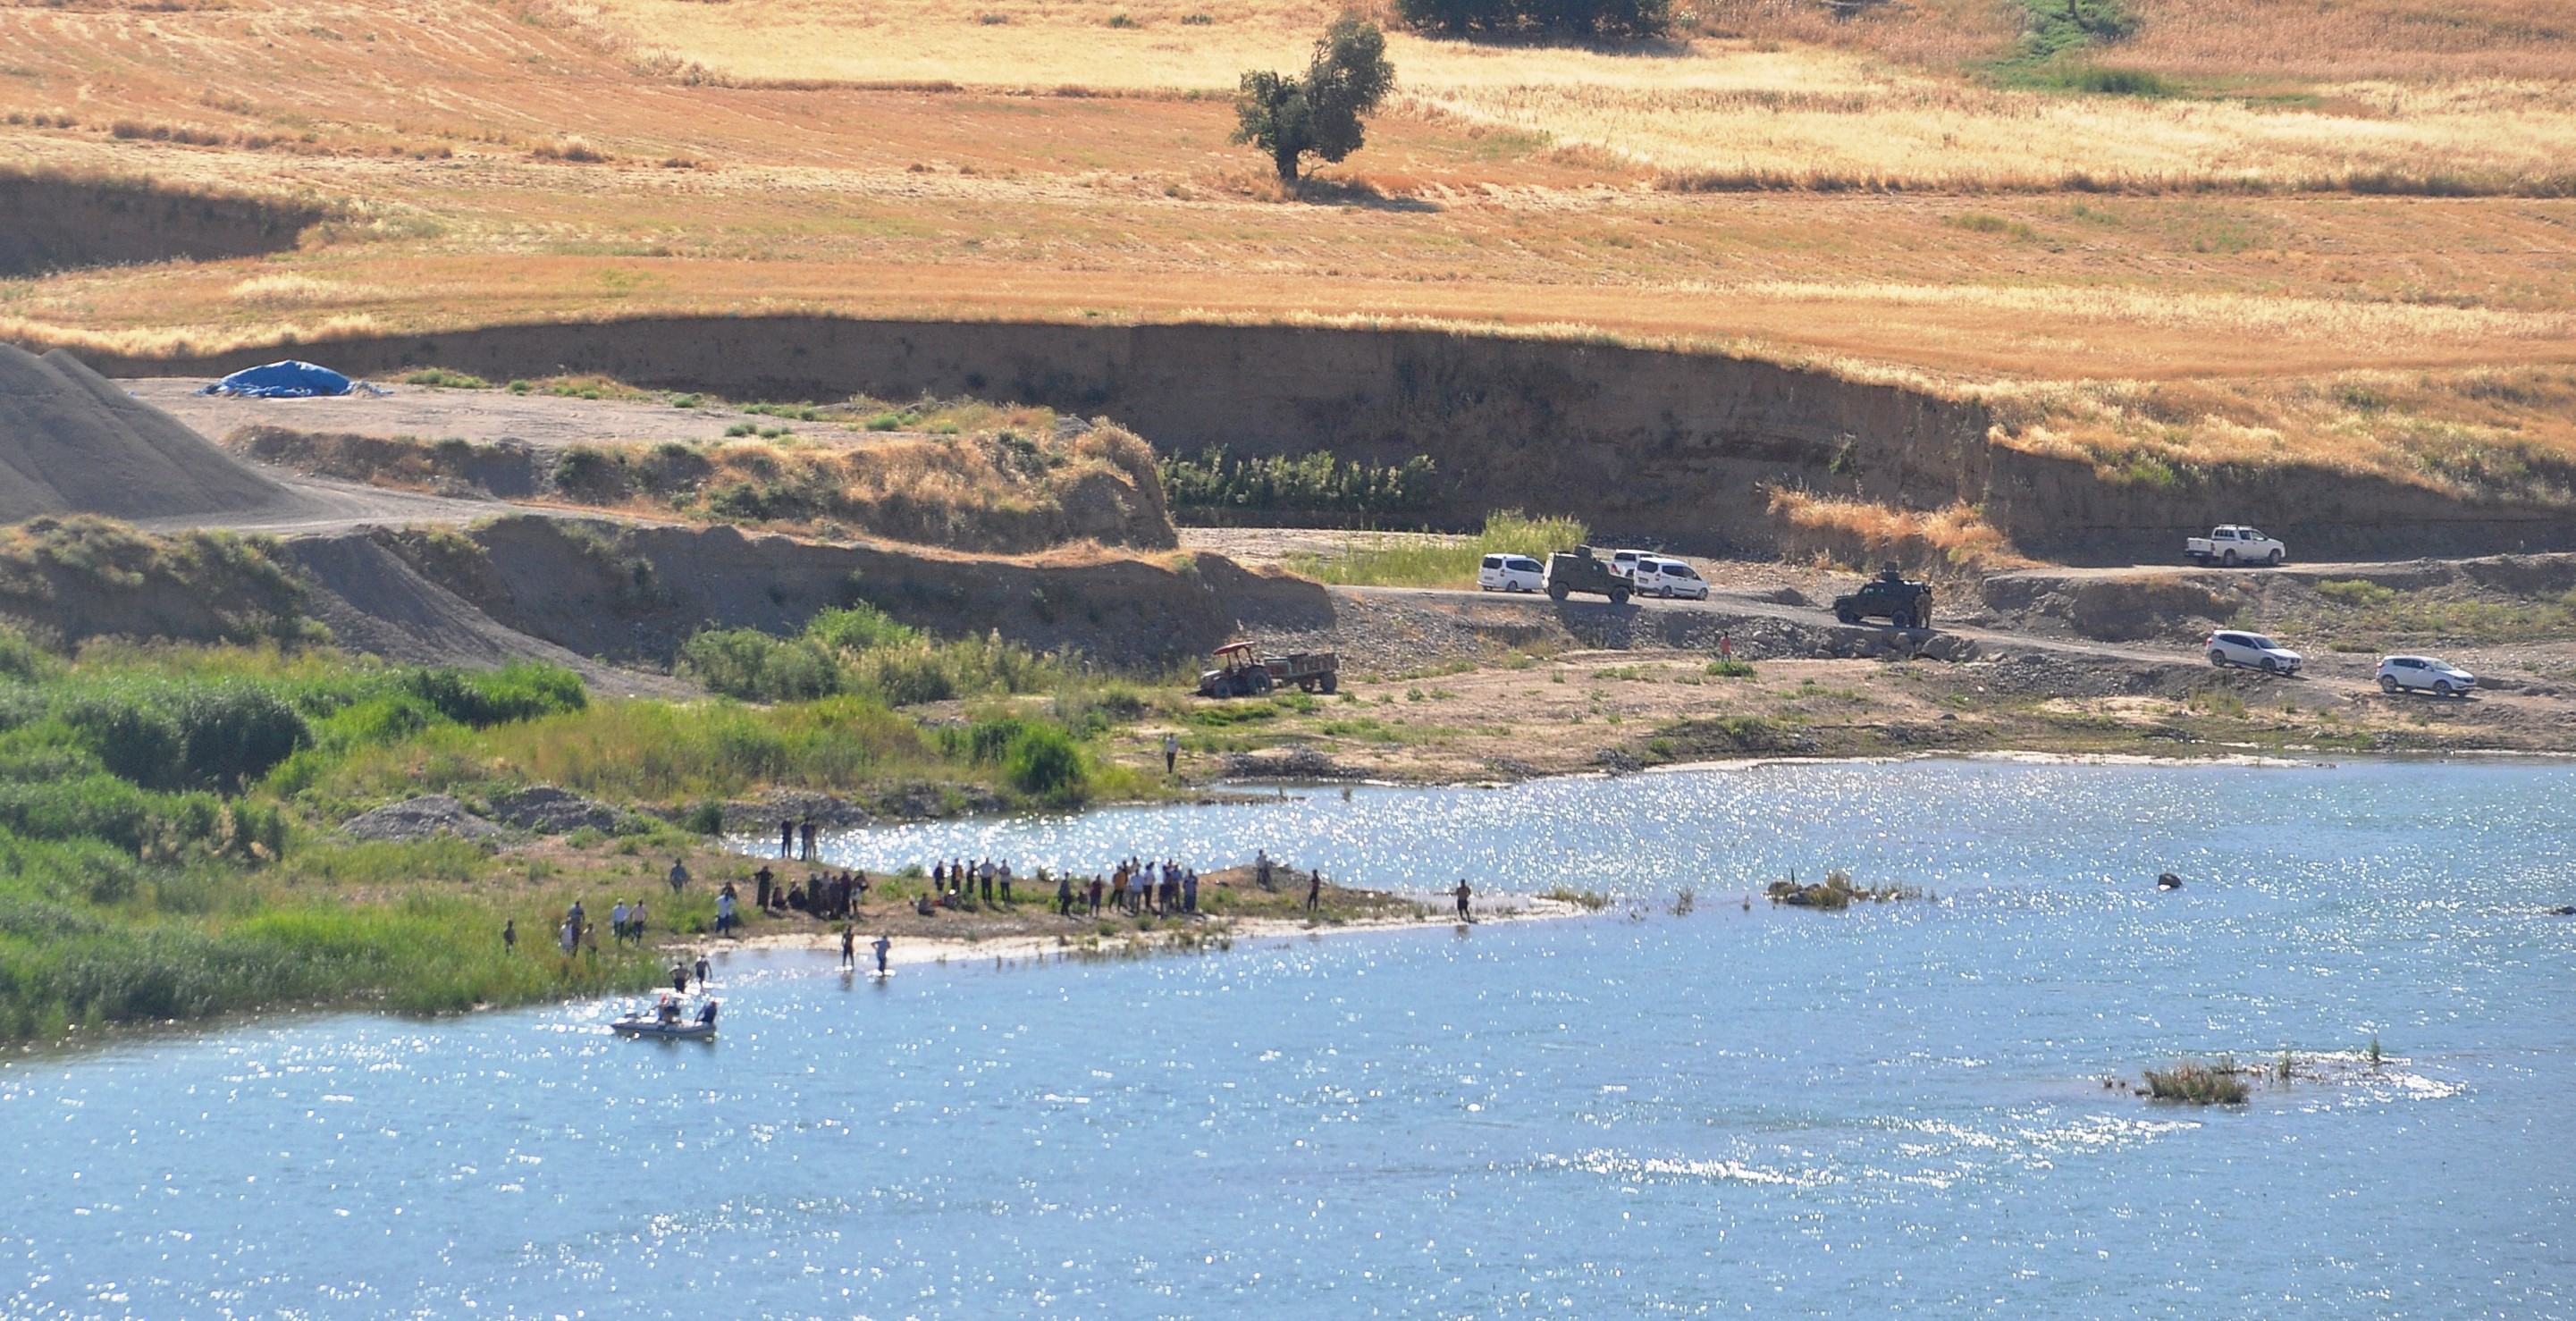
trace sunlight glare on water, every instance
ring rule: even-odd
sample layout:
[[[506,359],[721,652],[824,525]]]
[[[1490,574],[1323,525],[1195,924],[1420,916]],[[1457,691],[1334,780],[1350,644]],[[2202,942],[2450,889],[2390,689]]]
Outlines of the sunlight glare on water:
[[[1487,890],[1603,889],[1620,901],[1601,917],[1238,942],[1230,952],[1115,962],[913,965],[885,984],[840,979],[819,954],[720,954],[725,1033],[714,1045],[613,1040],[600,1002],[420,1022],[360,1015],[293,1017],[10,1060],[0,1071],[0,1312],[13,1316],[1564,1316],[1848,1314],[2566,1316],[2576,1164],[2562,1135],[2576,1088],[2576,921],[2545,912],[2576,897],[2576,772],[2552,766],[2367,764],[2293,769],[1926,762],[1708,770],[1483,789],[1321,791],[1280,802],[905,826],[831,836],[833,859],[877,870],[961,854],[1094,871],[1129,853],[1224,866],[1262,847],[1349,883],[1431,892],[1466,874]],[[2189,1053],[2271,1063],[2284,1048],[2316,1056],[2305,1077],[2232,1108],[2155,1105],[2100,1084]],[[1739,897],[1792,868],[1923,886],[1939,899],[1805,913]]]

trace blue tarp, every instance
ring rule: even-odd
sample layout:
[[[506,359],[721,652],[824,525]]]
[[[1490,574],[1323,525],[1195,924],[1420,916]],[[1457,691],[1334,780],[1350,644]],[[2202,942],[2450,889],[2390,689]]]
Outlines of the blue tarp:
[[[352,389],[351,379],[336,371],[306,361],[288,360],[241,370],[207,387],[201,393],[260,398],[297,398],[347,395]]]

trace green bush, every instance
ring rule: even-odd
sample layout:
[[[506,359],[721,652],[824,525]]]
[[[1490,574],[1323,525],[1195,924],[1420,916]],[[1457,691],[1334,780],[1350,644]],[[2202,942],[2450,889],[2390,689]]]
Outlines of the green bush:
[[[1080,800],[1087,791],[1087,777],[1078,748],[1069,733],[1053,724],[1033,724],[1020,731],[1010,744],[1004,762],[1005,779],[1014,789],[1031,796],[1058,802]]]
[[[1380,465],[1357,460],[1345,461],[1331,453],[1319,451],[1299,456],[1232,457],[1221,447],[1212,447],[1195,456],[1173,456],[1158,464],[1169,504],[1177,508],[1194,508],[1337,513],[1371,515],[1408,513],[1430,507],[1435,495],[1433,459],[1418,455],[1397,464]]]

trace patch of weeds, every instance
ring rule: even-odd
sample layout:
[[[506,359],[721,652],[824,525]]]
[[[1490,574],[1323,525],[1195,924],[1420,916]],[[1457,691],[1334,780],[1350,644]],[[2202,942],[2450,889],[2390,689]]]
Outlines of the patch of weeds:
[[[2166,1070],[2145,1070],[2144,1075],[2151,1098],[2195,1104],[2243,1104],[2248,1098],[2250,1090],[2241,1070],[2230,1057],[2223,1056],[2214,1064],[2182,1059]]]
[[[1756,669],[1751,663],[1730,658],[1709,662],[1704,672],[1709,676],[1742,679],[1751,679],[1756,677]]]
[[[493,382],[475,375],[438,368],[431,368],[409,374],[402,378],[404,384],[438,388],[480,390],[495,389]]]
[[[2005,235],[2021,241],[2036,241],[2041,237],[2033,227],[2024,222],[2008,219],[1988,213],[1971,211],[1944,217],[1941,224],[1975,233]]]

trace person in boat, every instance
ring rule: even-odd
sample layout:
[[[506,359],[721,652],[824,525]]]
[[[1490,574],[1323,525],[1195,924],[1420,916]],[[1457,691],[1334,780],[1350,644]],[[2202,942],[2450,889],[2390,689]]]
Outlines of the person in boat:
[[[659,1023],[664,1026],[676,1026],[680,1018],[679,1001],[668,995],[659,998],[656,1009],[656,1016]]]
[[[701,1007],[697,1015],[698,1024],[711,1028],[715,1025],[718,1013],[719,1002],[709,998]]]

